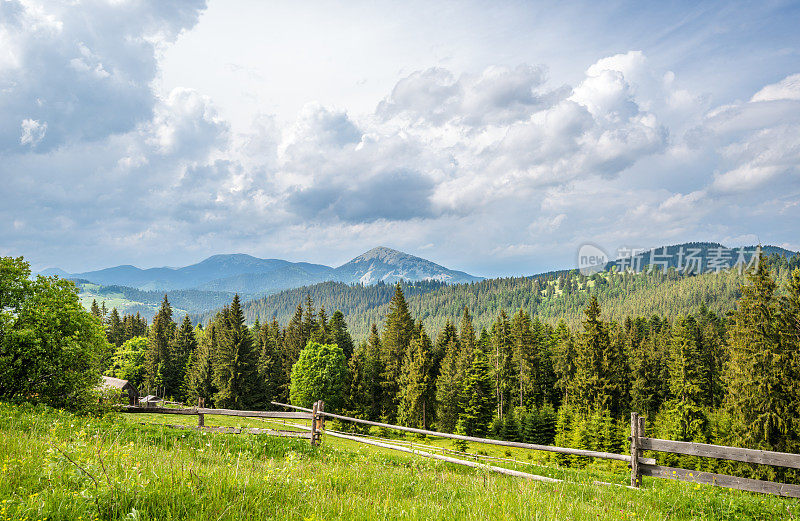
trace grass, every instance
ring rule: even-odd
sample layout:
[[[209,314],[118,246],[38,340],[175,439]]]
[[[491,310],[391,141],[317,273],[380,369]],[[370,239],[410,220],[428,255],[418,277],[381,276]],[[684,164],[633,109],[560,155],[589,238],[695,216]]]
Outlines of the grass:
[[[392,519],[787,519],[800,517],[800,501],[663,480],[646,479],[642,490],[590,484],[595,478],[623,484],[626,469],[600,465],[587,471],[552,467],[536,471],[567,479],[559,484],[534,482],[401,454],[327,437],[320,448],[311,448],[307,441],[258,435],[219,434],[166,428],[158,423],[194,423],[194,417],[147,415],[108,415],[102,418],[83,417],[40,406],[0,404],[0,520],[179,519]],[[266,426],[261,420],[206,416],[207,425]],[[540,468],[519,465],[520,471]],[[444,443],[425,439],[426,444]]]

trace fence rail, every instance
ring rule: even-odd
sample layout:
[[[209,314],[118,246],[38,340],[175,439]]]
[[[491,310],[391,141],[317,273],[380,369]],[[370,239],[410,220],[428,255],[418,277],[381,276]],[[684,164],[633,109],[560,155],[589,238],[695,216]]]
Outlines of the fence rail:
[[[325,430],[325,418],[329,418],[400,431],[471,442],[550,452],[568,455],[599,458],[627,462],[631,470],[631,487],[640,487],[642,476],[656,477],[711,485],[789,497],[800,498],[800,485],[795,485],[657,465],[655,459],[642,457],[643,451],[654,451],[800,469],[800,454],[793,454],[699,443],[664,440],[645,436],[645,418],[631,412],[630,455],[491,439],[433,431],[364,420],[324,411],[324,401],[316,401],[311,409],[271,401],[273,405],[295,409],[291,412],[277,411],[248,411],[207,408],[201,406],[190,408],[177,408],[130,406],[120,407],[120,412],[128,413],[191,415],[198,416],[198,428],[226,432],[245,432],[245,429],[220,428],[207,428],[204,424],[204,415],[212,415],[274,419],[310,420],[310,427],[295,425],[310,432],[296,434],[310,440],[312,445],[318,445]],[[384,443],[328,430],[329,435],[359,442],[467,465],[538,480],[539,476],[447,457],[389,443]],[[248,429],[247,432],[281,435],[295,435],[278,431]]]
[[[123,413],[144,414],[190,415],[198,417],[198,429],[223,432],[236,433],[248,432],[254,434],[267,434],[278,436],[302,437],[310,440],[312,445],[317,445],[321,438],[315,427],[310,433],[300,432],[295,436],[282,431],[278,431],[262,429],[240,429],[221,427],[205,427],[205,416],[210,415],[259,418],[266,419],[290,419],[295,420],[299,419],[312,421],[312,427],[319,420],[319,416],[312,413],[302,412],[267,411],[252,411],[198,407],[186,408],[172,408],[145,406],[123,406],[118,410]]]
[[[800,455],[794,454],[699,443],[657,439],[644,436],[645,419],[636,413],[631,413],[631,455],[640,455],[643,450],[720,459],[792,468],[800,468]],[[650,462],[643,462],[640,457],[638,464],[631,465],[631,486],[640,487],[641,476],[647,476],[699,483],[747,491],[771,494],[788,497],[800,498],[800,485],[787,484],[693,470],[658,465]]]
[[[407,432],[470,442],[551,452],[569,455],[600,458],[628,462],[632,461],[630,455],[561,447],[483,438],[420,429],[377,422],[321,411],[319,415],[327,417],[367,425]],[[309,409],[277,402],[271,404],[308,412]],[[639,458],[642,463],[655,463],[654,459]]]

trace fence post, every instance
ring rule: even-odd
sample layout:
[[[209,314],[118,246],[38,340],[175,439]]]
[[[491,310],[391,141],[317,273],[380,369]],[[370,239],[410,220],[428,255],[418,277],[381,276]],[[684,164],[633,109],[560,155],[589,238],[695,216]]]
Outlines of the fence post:
[[[631,416],[631,433],[630,438],[631,444],[630,448],[631,460],[630,466],[631,470],[631,475],[630,486],[639,488],[641,481],[641,474],[639,466],[639,458],[641,454],[639,439],[641,434],[640,429],[641,422],[638,413],[632,411]]]
[[[200,428],[204,427],[204,414],[200,413],[198,415],[198,428]],[[204,408],[204,398],[199,396],[198,401],[198,408]]]
[[[317,435],[318,437],[317,444],[321,443],[322,436],[324,432],[325,426],[325,417],[320,413],[324,412],[324,401],[320,399],[318,409],[318,415],[319,413]]]
[[[311,430],[311,435],[310,442],[312,446],[316,446],[317,438],[317,429],[318,409],[319,401],[313,403],[312,409]]]

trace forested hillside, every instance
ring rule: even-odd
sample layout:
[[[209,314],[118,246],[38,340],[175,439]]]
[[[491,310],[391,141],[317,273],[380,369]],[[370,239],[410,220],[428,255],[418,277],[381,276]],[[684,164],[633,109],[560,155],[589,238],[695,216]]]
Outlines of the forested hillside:
[[[703,303],[711,311],[722,314],[732,310],[740,292],[739,288],[745,278],[735,270],[692,276],[682,275],[671,269],[666,272],[619,273],[612,271],[586,277],[576,272],[557,272],[529,277],[491,279],[469,284],[447,285],[432,282],[402,283],[410,309],[433,334],[438,333],[448,320],[456,322],[465,306],[472,311],[476,328],[488,327],[496,318],[500,310],[515,311],[522,309],[532,316],[553,325],[562,319],[573,328],[581,322],[582,312],[593,294],[603,303],[604,315],[611,320],[621,321],[627,316],[648,316],[653,314],[674,317],[696,312]],[[384,285],[365,286],[329,282],[286,291],[242,304],[247,323],[270,321],[274,315],[281,324],[289,321],[298,303],[310,296],[316,304],[330,310],[340,310],[345,316],[351,332],[356,338],[366,338],[372,323],[381,325],[388,311],[388,305],[393,293],[393,287]],[[789,263],[776,257],[775,262],[783,266],[775,273],[779,281],[785,281],[789,270]],[[214,313],[192,316],[195,322],[207,323]]]

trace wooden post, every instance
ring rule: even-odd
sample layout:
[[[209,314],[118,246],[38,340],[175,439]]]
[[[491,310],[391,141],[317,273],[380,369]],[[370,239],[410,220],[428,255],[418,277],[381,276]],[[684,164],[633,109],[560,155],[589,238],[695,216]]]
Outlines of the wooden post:
[[[317,446],[317,432],[318,408],[319,402],[314,402],[312,408],[311,431],[311,437],[310,442],[312,446]]]
[[[198,413],[198,428],[200,428],[204,427],[204,414],[200,413],[199,415]],[[198,408],[204,408],[205,404],[204,403],[204,398],[199,396],[198,401]]]
[[[641,472],[639,466],[639,458],[641,454],[639,439],[641,435],[640,429],[641,423],[638,413],[632,411],[631,416],[631,437],[630,435],[631,446],[630,450],[631,454],[631,460],[630,464],[631,472],[631,477],[630,486],[639,488],[641,481]]]
[[[319,404],[318,408],[318,412],[319,416],[318,423],[317,435],[318,437],[317,444],[321,444],[321,439],[324,432],[325,426],[325,417],[320,413],[324,412],[324,401],[321,400],[317,402]]]

